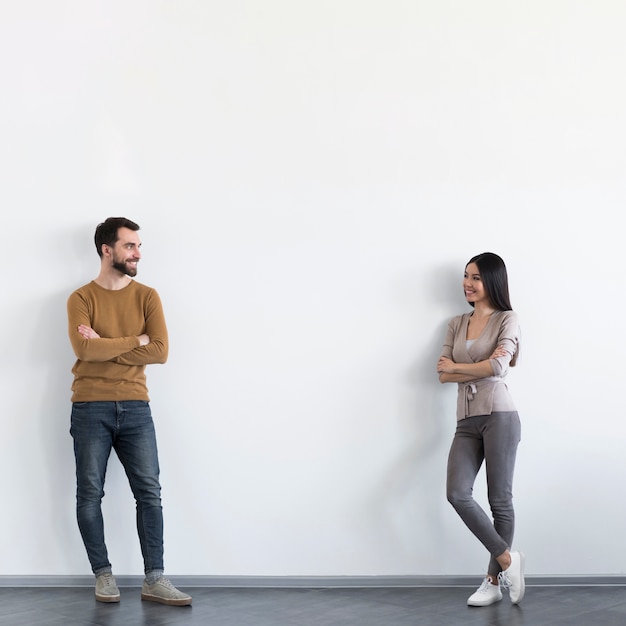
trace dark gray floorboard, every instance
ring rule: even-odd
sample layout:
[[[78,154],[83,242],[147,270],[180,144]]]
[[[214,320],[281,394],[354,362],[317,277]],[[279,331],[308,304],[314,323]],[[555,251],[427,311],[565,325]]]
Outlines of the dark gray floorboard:
[[[172,607],[141,601],[139,587],[122,587],[120,604],[104,604],[95,602],[92,588],[75,587],[65,588],[0,588],[0,626],[339,626],[626,626],[626,587],[620,586],[528,587],[523,603],[519,606],[512,606],[506,592],[502,601],[494,606],[479,608],[466,606],[466,598],[475,589],[462,587],[412,588],[332,588],[328,589],[280,588],[182,588],[193,595],[193,605],[189,607]]]

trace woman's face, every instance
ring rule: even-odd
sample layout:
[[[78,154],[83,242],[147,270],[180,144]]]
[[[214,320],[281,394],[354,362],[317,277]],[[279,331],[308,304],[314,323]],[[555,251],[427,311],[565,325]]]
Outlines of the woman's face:
[[[463,288],[467,302],[475,304],[480,302],[489,303],[489,299],[486,293],[480,274],[478,267],[475,263],[470,263],[466,266],[463,281]]]

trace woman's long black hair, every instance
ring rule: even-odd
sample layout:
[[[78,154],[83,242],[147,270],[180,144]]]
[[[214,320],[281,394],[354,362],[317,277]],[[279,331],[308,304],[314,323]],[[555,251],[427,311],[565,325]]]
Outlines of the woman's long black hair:
[[[495,253],[485,252],[471,258],[468,262],[466,266],[472,263],[477,265],[486,293],[492,305],[498,310],[505,311],[512,310],[509,294],[508,279],[506,267],[502,258]],[[475,306],[471,302],[470,306]]]
[[[512,310],[509,294],[508,280],[508,276],[505,263],[501,257],[494,253],[489,252],[485,252],[471,258],[465,267],[471,263],[475,263],[478,268],[485,291],[491,303],[495,309],[502,311],[507,311]],[[513,367],[516,363],[519,351],[519,346],[512,358],[510,363]],[[474,303],[469,302],[472,307]]]

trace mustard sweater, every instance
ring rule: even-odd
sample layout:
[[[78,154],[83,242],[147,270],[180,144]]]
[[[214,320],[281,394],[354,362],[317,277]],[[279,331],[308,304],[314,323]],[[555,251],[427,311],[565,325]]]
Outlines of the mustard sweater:
[[[74,375],[72,402],[141,400],[149,401],[145,372],[145,365],[152,363],[165,363],[168,355],[168,335],[160,298],[155,290],[133,280],[122,290],[107,290],[93,281],[73,292],[67,302],[69,337],[77,359],[72,371]],[[80,324],[88,325],[99,334],[101,338],[85,339],[76,331]],[[141,347],[138,336],[145,333],[150,337],[150,343]]]

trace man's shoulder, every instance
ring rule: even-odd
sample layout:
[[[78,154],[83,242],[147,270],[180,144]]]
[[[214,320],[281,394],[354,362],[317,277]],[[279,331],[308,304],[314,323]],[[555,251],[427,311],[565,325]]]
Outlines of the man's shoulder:
[[[157,294],[157,290],[152,287],[133,279],[129,285],[129,288],[133,289],[142,293],[143,294]]]
[[[133,278],[130,283],[130,285],[134,285],[136,288],[140,289],[153,291],[155,289],[154,288],[145,284],[140,282]]]
[[[72,291],[69,297],[71,299],[77,296],[83,296],[93,291],[93,287],[95,284],[94,280],[79,287]]]
[[[154,288],[139,282],[134,279],[132,279],[127,286],[119,290],[113,290],[102,287],[94,280],[91,281],[79,287],[73,291],[71,295],[84,293],[122,293],[126,291],[139,291],[147,293],[157,293]]]
[[[103,304],[107,303],[114,306],[125,306],[124,303],[137,303],[142,302],[146,306],[161,306],[159,293],[153,288],[142,283],[132,280],[123,290],[108,290],[98,285],[95,281],[91,281],[74,290],[69,296],[67,301],[68,307],[95,306],[97,302]]]

